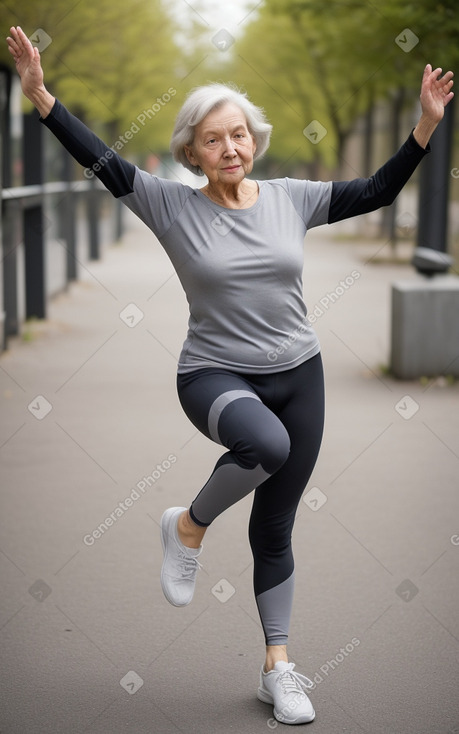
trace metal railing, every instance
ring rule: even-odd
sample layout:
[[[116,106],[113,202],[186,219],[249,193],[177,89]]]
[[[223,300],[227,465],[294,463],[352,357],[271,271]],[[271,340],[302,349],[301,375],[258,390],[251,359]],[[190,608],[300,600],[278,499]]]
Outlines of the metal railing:
[[[7,188],[1,192],[1,211],[3,286],[3,336],[0,350],[6,348],[8,337],[19,334],[24,320],[32,318],[46,318],[49,299],[56,292],[64,290],[70,282],[78,278],[80,268],[88,260],[100,259],[104,231],[111,224],[108,236],[109,241],[116,241],[121,235],[120,205],[97,180],[87,181],[57,182]],[[51,253],[57,242],[62,250],[62,255],[54,269],[54,283],[51,288],[49,276]]]
[[[121,214],[122,205],[95,179],[74,181],[76,166],[71,156],[40,123],[37,110],[19,115],[14,113],[11,103],[12,87],[19,82],[9,68],[0,65],[0,210],[0,352],[7,347],[8,338],[21,333],[22,324],[29,318],[46,318],[50,300],[53,295],[66,289],[70,283],[78,278],[87,261],[100,259],[104,243],[117,241],[121,236],[122,227]],[[12,182],[17,180],[24,184],[12,187]],[[48,182],[50,178],[59,179],[54,182]]]

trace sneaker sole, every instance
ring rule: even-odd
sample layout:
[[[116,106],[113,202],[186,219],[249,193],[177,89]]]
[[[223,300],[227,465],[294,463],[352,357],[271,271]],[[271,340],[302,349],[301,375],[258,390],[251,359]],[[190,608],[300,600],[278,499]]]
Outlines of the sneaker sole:
[[[304,716],[289,720],[284,715],[279,719],[277,713],[274,707],[273,712],[275,717],[280,723],[292,725],[310,723],[315,719],[315,710],[311,717]],[[271,694],[266,690],[259,687],[257,693],[257,698],[261,701],[268,704],[274,705],[274,701]]]
[[[265,703],[272,704],[273,706],[274,702],[273,699],[270,693],[259,687],[257,693],[257,695],[258,699]]]

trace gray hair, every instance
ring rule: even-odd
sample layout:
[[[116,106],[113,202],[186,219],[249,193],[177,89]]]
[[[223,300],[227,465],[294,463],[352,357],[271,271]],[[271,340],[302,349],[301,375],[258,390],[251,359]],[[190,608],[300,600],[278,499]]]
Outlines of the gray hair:
[[[212,111],[228,102],[236,104],[245,115],[249,132],[253,135],[256,145],[254,159],[261,157],[268,148],[272,127],[268,122],[262,108],[255,106],[248,98],[247,94],[230,85],[219,83],[213,83],[198,87],[190,92],[177,116],[171,140],[170,147],[174,160],[180,163],[189,170],[198,175],[202,175],[201,169],[189,162],[185,152],[184,147],[193,143],[195,131],[195,127]]]

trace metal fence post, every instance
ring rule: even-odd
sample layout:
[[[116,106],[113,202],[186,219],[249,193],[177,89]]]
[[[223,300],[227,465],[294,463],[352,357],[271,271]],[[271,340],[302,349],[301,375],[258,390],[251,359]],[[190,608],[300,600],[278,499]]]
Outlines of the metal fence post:
[[[0,66],[0,199],[2,194],[2,188],[10,185],[11,173],[10,153],[11,147],[10,142],[10,130],[9,105],[11,86],[11,70],[6,66],[2,64]],[[7,308],[8,284],[7,275],[4,264],[6,247],[4,239],[5,235],[3,218],[4,214],[3,205],[0,208],[0,352],[7,348]]]
[[[66,277],[67,283],[76,280],[78,276],[76,244],[76,205],[75,207],[76,193],[72,190],[73,172],[73,159],[66,149],[62,148],[62,179],[69,183],[68,191],[65,195],[63,202],[61,225],[62,227],[62,236],[66,242]]]
[[[96,260],[100,259],[100,247],[99,224],[98,220],[99,212],[99,193],[96,186],[97,179],[94,175],[90,180],[90,190],[87,195],[88,235],[89,233],[89,256],[91,260]]]
[[[4,251],[2,241],[3,233],[2,212],[0,212],[0,352],[6,348],[6,312],[4,308],[4,289],[3,266]],[[0,69],[0,171],[3,171],[4,147],[5,128],[4,121],[5,115],[4,113],[7,108],[7,100],[5,78],[5,74]],[[2,192],[3,176],[0,176],[0,197]]]
[[[417,246],[415,250],[412,263],[418,271],[426,275],[432,275],[446,272],[452,263],[452,258],[447,254],[449,185],[451,180],[450,169],[451,155],[454,125],[454,99],[445,108],[444,118],[441,124],[435,131],[431,139],[432,152],[423,162],[421,172],[418,211],[418,223]]]
[[[7,337],[19,334],[18,294],[18,261],[17,254],[19,245],[21,241],[22,229],[20,218],[22,213],[21,204],[17,201],[4,200],[2,205],[3,215],[2,235],[3,241],[3,267],[4,289],[5,327],[5,349],[7,345]]]
[[[26,317],[46,318],[45,259],[45,242],[43,224],[43,198],[39,203],[25,209],[23,222],[24,226],[25,268],[26,294]],[[24,161],[24,185],[43,184],[43,144],[42,127],[38,120],[38,113],[35,109],[31,114],[24,114],[24,139],[23,143]]]

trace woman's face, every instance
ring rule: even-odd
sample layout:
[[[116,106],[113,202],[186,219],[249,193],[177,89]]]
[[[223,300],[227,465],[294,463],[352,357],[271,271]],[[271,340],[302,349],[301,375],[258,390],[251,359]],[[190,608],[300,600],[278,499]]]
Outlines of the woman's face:
[[[254,139],[248,129],[245,115],[239,107],[232,103],[226,103],[210,113],[196,126],[193,143],[189,146],[185,146],[185,152],[192,165],[199,166],[211,183],[228,185],[240,183],[253,169],[253,157],[256,147]]]

